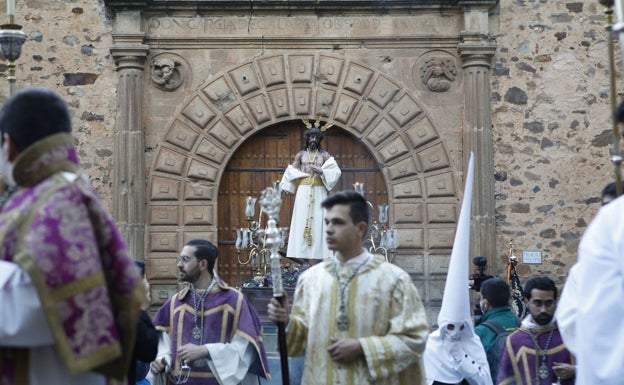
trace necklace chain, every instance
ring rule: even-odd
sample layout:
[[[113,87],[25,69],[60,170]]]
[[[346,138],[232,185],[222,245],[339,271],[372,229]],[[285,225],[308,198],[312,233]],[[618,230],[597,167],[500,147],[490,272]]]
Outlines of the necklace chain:
[[[205,298],[214,286],[216,284],[216,280],[217,279],[213,278],[207,289],[201,294],[197,295],[196,290],[193,284],[191,284],[191,290],[193,298],[194,306],[194,327],[192,331],[192,337],[197,340],[199,340],[202,338],[202,334],[201,330],[203,327],[203,313]],[[198,316],[200,305],[201,303],[201,320],[202,328],[199,327],[198,322],[199,316]]]
[[[336,320],[337,324],[337,328],[342,331],[346,331],[348,329],[349,323],[348,317],[346,309],[346,290],[353,279],[357,274],[362,267],[368,262],[368,258],[356,267],[348,278],[345,282],[341,282],[340,277],[338,270],[338,263],[337,259],[334,263],[334,273],[336,277],[339,289],[339,312],[338,316]]]
[[[536,368],[536,373],[538,377],[542,379],[546,379],[549,375],[549,371],[548,367],[546,363],[547,355],[548,348],[549,348],[554,331],[554,328],[550,330],[547,338],[546,343],[543,349],[539,344],[538,339],[529,329],[528,333],[530,337],[533,341],[540,356],[541,356],[539,368]]]

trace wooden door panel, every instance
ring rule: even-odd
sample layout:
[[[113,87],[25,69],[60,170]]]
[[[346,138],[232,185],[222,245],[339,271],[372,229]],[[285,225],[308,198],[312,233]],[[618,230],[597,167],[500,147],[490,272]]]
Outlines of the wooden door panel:
[[[232,286],[238,286],[240,282],[252,275],[250,266],[240,264],[235,248],[236,228],[247,228],[249,224],[244,215],[246,198],[250,196],[258,198],[263,190],[281,179],[284,169],[293,161],[295,154],[303,148],[303,125],[299,120],[273,126],[263,130],[243,143],[232,157],[224,172],[219,189],[218,214],[219,246],[220,253],[218,265],[218,271],[222,278]],[[326,133],[321,145],[334,156],[342,170],[342,175],[333,192],[345,189],[353,190],[353,184],[357,181],[365,183],[367,199],[374,205],[389,202],[385,181],[373,157],[359,140],[340,128],[332,127]],[[294,195],[283,195],[278,226],[289,227],[294,201]],[[254,220],[258,220],[259,207],[256,203]],[[261,221],[264,227],[267,219],[265,215]],[[282,259],[283,264],[289,264],[290,260]],[[377,213],[372,219],[377,219]]]

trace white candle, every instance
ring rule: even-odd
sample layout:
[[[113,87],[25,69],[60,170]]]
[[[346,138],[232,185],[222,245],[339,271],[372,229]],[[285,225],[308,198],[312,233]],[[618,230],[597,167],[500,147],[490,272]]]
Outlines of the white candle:
[[[15,14],[15,0],[7,0],[7,15],[10,16],[14,16]]]
[[[364,196],[364,183],[357,182],[353,184],[354,190],[360,194]]]
[[[246,208],[245,213],[246,217],[251,218],[254,216],[255,212],[255,208],[256,198],[248,197],[246,201]]]

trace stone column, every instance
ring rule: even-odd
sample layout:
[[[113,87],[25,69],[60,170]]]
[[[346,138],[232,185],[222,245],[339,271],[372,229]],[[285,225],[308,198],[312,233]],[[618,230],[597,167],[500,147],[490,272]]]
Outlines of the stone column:
[[[471,242],[470,256],[485,256],[491,265],[496,259],[496,236],[493,146],[490,101],[490,87],[489,74],[492,64],[492,59],[496,49],[496,45],[489,36],[489,8],[494,4],[481,4],[477,7],[468,5],[464,10],[465,30],[461,32],[462,41],[457,48],[461,57],[464,77],[465,104],[464,115],[464,140],[465,166],[470,152],[474,152],[475,162],[472,211]]]
[[[116,14],[111,51],[114,59],[118,75],[113,174],[113,215],[134,258],[144,259],[146,203],[145,196],[145,157],[143,122],[143,85],[144,67],[148,52],[148,46],[143,44],[145,34],[140,31],[141,16],[139,11],[121,11]]]

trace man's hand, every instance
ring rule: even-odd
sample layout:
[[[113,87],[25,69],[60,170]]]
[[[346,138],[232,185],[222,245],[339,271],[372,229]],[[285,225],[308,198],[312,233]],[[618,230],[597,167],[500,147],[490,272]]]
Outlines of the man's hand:
[[[167,363],[166,359],[162,356],[161,358],[154,361],[150,364],[150,369],[153,374],[157,374],[162,372],[165,370]]]
[[[206,346],[202,345],[198,345],[187,343],[179,348],[177,352],[177,356],[181,362],[192,362],[198,359],[203,358],[209,358],[208,350],[207,350]]]
[[[328,352],[333,360],[342,363],[348,363],[356,360],[363,356],[363,350],[359,340],[355,339],[347,338],[338,339],[334,337],[330,338],[331,345],[327,349]]]
[[[288,324],[290,320],[289,310],[290,308],[288,297],[285,291],[282,291],[284,305],[283,307],[276,298],[272,298],[268,305],[267,310],[268,315],[270,320],[274,322],[283,322],[284,324]]]
[[[572,379],[575,375],[575,366],[570,364],[554,362],[552,368],[554,372],[557,376],[558,378],[563,380]]]

